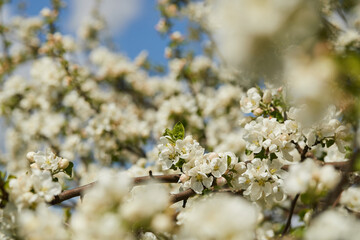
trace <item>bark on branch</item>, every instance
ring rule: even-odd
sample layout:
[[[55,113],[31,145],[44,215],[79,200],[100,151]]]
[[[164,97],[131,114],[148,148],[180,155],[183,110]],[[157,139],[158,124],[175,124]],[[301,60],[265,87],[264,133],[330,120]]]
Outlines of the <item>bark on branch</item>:
[[[135,186],[145,184],[151,181],[156,181],[162,183],[179,183],[180,174],[158,175],[152,175],[150,172],[149,176],[135,177],[133,180]],[[67,190],[66,190],[55,196],[53,200],[48,204],[54,205],[58,204],[69,199],[83,195],[86,190],[90,188],[96,184],[96,182],[93,182],[86,185]],[[174,203],[179,201],[184,200],[196,194],[190,189],[183,192],[176,194],[171,195],[171,201]],[[347,162],[330,162],[326,163],[318,161],[321,165],[332,165],[339,169],[343,169],[347,166]],[[282,167],[284,170],[288,170],[288,164]]]
[[[66,190],[55,196],[54,198],[50,203],[51,205],[55,205],[72,198],[77,197],[83,195],[85,191],[92,187],[97,183],[93,182],[83,186],[77,187],[73,189]],[[179,182],[180,174],[160,175],[154,175],[150,174],[149,176],[135,177],[133,180],[135,186],[145,184],[151,181],[155,181],[163,183],[175,183]]]

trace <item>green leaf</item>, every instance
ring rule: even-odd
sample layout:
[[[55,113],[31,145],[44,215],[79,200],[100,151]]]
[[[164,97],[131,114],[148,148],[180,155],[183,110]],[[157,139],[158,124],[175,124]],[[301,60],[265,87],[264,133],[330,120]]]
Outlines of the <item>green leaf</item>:
[[[181,168],[182,168],[182,167],[185,162],[185,160],[181,158],[180,158],[176,164],[175,165],[176,167]]]
[[[270,113],[270,115],[271,117],[276,118],[278,122],[282,123],[284,122],[284,118],[282,114],[277,110],[276,110]]]
[[[254,157],[257,158],[263,159],[267,157],[265,153],[265,149],[263,147],[262,150],[258,153],[254,154]]]
[[[227,156],[227,165],[230,166],[231,162],[231,157],[229,156]]]
[[[271,153],[270,156],[270,160],[273,161],[271,160],[277,159],[277,157],[275,153]]]
[[[229,175],[224,174],[223,176],[226,180],[228,185],[230,186],[228,187],[233,187],[232,183],[231,185],[232,177]]]
[[[166,128],[165,133],[164,131],[163,136],[168,136],[170,141],[175,142],[177,141],[175,140],[180,140],[184,139],[185,134],[185,130],[183,124],[181,122],[177,122],[179,123],[176,123],[172,130]]]
[[[71,179],[73,172],[73,166],[74,166],[73,162],[69,162],[69,164],[67,168],[65,169],[64,170],[64,171]]]
[[[354,170],[356,171],[360,171],[360,157],[357,157],[354,164]],[[348,157],[351,157],[351,153],[350,156]]]
[[[16,179],[16,176],[12,175],[9,175],[6,180],[4,184],[4,188],[8,193],[10,190],[9,183],[11,179]]]
[[[305,204],[311,204],[312,200],[311,202],[311,198],[310,194],[306,193],[302,194],[300,196],[301,201]]]
[[[179,140],[180,138],[180,140],[184,139],[185,134],[185,130],[183,124],[180,122],[178,122],[174,127],[172,131],[172,132],[174,139],[175,140]]]
[[[323,192],[325,193],[318,194],[311,190],[309,191],[304,193],[300,195],[300,198],[303,203],[307,205],[311,205],[319,200],[319,198],[326,194],[326,191]]]
[[[67,207],[69,208],[63,208],[64,218],[65,222],[69,222],[71,218],[72,215],[71,208]]]
[[[333,139],[330,139],[326,140],[326,147],[328,148],[334,144],[335,142],[335,140]]]
[[[344,146],[345,152],[345,158],[349,158],[348,159],[352,156],[353,152],[352,148],[349,146]]]
[[[245,149],[245,153],[248,157],[251,153],[252,155],[252,151],[247,149]]]
[[[301,226],[297,228],[291,230],[290,234],[296,238],[299,239],[303,238],[305,233],[305,227],[303,226]]]
[[[168,136],[172,137],[172,131],[170,129],[166,128],[164,134],[163,132],[163,136]]]
[[[204,187],[202,194],[202,195],[206,195],[212,193],[212,190],[205,188]]]

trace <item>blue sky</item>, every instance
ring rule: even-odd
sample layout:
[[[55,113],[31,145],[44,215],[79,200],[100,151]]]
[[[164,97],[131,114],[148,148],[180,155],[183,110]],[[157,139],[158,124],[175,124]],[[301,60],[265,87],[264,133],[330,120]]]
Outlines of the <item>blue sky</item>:
[[[156,10],[156,0],[103,0],[104,4],[100,10],[108,22],[110,27],[110,31],[113,37],[115,43],[118,50],[132,59],[138,55],[143,50],[148,50],[150,60],[154,63],[166,65],[166,60],[164,57],[164,49],[168,40],[159,34],[154,28],[160,17],[159,11]],[[62,33],[76,35],[76,29],[80,24],[88,15],[94,0],[66,0],[67,6],[63,11],[60,17],[59,27]],[[42,8],[46,7],[50,7],[50,0],[12,0],[8,8],[10,12],[10,16],[16,14],[17,10],[17,6],[19,2],[25,2],[27,7],[26,13],[30,16],[38,15]],[[186,27],[185,21],[181,21],[175,25],[174,30],[180,30],[182,33]]]

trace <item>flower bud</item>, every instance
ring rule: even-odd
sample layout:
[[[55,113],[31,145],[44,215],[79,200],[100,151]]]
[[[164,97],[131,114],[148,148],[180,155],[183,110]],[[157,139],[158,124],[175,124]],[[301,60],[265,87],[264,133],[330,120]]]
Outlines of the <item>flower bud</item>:
[[[36,153],[34,152],[28,152],[26,155],[27,160],[31,163],[34,163],[35,162],[34,157]]]
[[[61,34],[57,32],[58,33],[53,34],[53,38],[55,42],[61,42],[62,40],[63,39]]]
[[[44,17],[50,17],[52,14],[51,10],[48,8],[43,8],[40,12],[40,14]]]
[[[335,129],[339,127],[340,125],[340,124],[339,120],[335,119],[333,119],[329,121],[329,126],[333,129]]]
[[[307,211],[305,214],[303,219],[304,219],[305,224],[309,225],[311,218],[313,214],[313,210],[309,210],[311,211]]]
[[[172,57],[173,53],[172,54],[172,49],[168,47],[166,47],[164,51],[164,55],[166,59],[167,57],[167,59]]]
[[[217,186],[221,186],[220,187],[226,184],[227,182],[225,178],[223,177],[219,177],[221,178],[217,178],[216,181]]]
[[[160,19],[158,23],[156,24],[155,28],[158,32],[163,33],[165,33],[168,29],[168,27],[166,23],[165,19]]]
[[[180,181],[183,183],[187,181],[189,178],[190,177],[185,174],[182,174],[180,177]]]
[[[69,165],[69,160],[65,158],[64,158],[60,160],[59,163],[59,168],[62,169],[66,169]]]
[[[214,152],[211,152],[210,154],[209,152],[208,159],[211,160],[215,158],[219,157],[220,156],[216,153]]]
[[[244,163],[242,162],[238,163],[234,165],[234,170],[238,173],[243,173],[246,169],[246,167]]]
[[[40,169],[38,165],[36,164],[38,163],[32,163],[31,165],[30,163],[30,168],[36,169]]]
[[[179,31],[175,31],[177,32],[173,32],[170,36],[170,39],[174,41],[179,42],[183,41],[183,37]]]
[[[265,104],[267,104],[271,102],[272,100],[272,96],[271,91],[267,89],[267,90],[264,91],[263,97],[262,99]]]
[[[261,108],[257,108],[253,111],[254,115],[259,116],[263,113],[263,110]]]

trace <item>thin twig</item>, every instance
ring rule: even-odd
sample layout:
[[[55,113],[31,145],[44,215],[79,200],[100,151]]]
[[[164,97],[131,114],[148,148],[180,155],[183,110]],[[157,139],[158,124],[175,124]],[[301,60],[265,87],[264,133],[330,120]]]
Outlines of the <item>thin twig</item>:
[[[295,207],[300,194],[298,194],[300,193],[296,194],[293,200],[292,200],[290,208],[289,213],[286,224],[282,232],[282,235],[285,235],[289,230],[291,226],[291,222]],[[310,149],[307,145],[302,149],[298,144],[297,142],[296,145],[296,149],[297,149],[301,156],[301,158],[300,162],[302,162],[307,158],[307,154]]]
[[[286,224],[283,230],[282,235],[285,235],[288,231],[289,230],[291,225],[291,221],[294,211],[296,204],[297,201],[300,195],[301,194],[296,194],[296,195],[293,200],[292,200],[289,214],[287,220]]]

